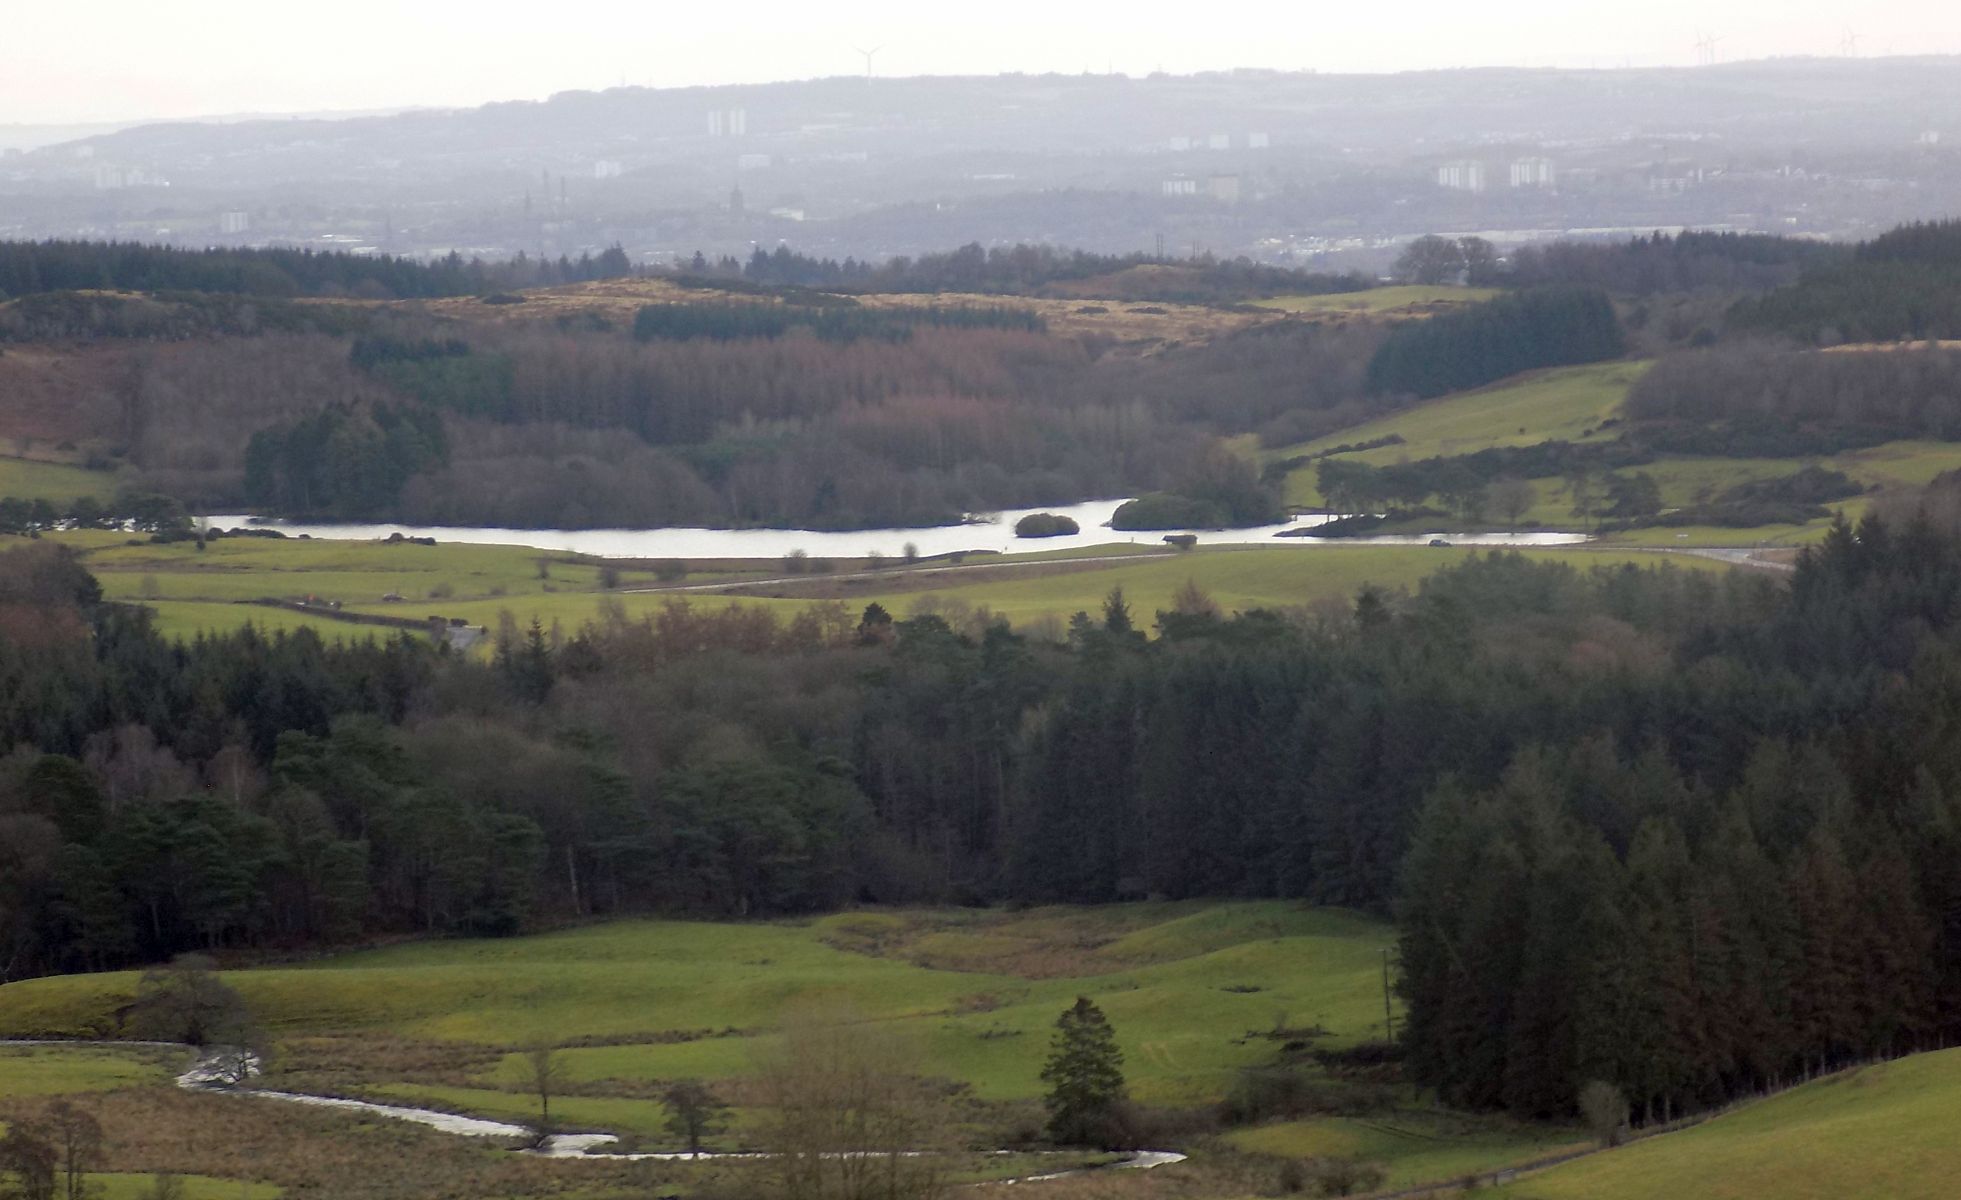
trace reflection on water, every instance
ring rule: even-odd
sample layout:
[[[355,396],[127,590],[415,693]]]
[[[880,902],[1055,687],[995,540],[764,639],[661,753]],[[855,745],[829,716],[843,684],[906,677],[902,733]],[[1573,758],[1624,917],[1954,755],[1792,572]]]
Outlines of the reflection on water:
[[[901,557],[909,543],[921,557],[976,551],[1021,552],[1125,544],[1161,546],[1164,532],[1118,532],[1106,526],[1122,499],[995,513],[968,524],[927,528],[838,531],[696,528],[549,530],[289,522],[232,514],[206,517],[214,528],[253,526],[338,540],[373,540],[399,533],[406,537],[432,537],[441,542],[511,545],[600,556],[662,559],[779,558],[799,549],[816,558]],[[1338,539],[1275,536],[1282,532],[1322,523],[1330,518],[1309,514],[1286,524],[1236,530],[1194,531],[1200,544],[1261,544],[1308,547],[1324,545],[1424,545],[1437,536],[1461,545],[1557,545],[1584,541],[1580,534],[1542,533],[1454,535],[1446,531],[1415,535]],[[1014,535],[1015,522],[1032,512],[1051,512],[1077,521],[1079,534],[1027,540]]]

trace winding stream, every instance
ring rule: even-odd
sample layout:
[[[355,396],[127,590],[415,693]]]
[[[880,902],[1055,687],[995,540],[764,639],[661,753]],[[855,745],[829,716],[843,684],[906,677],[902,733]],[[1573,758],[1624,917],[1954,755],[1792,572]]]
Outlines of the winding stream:
[[[536,1142],[519,1153],[560,1160],[629,1161],[677,1161],[699,1159],[764,1159],[772,1156],[757,1152],[620,1152],[601,1149],[619,1142],[617,1135],[597,1132],[557,1134],[538,1140],[536,1131],[526,1126],[423,1108],[245,1086],[239,1079],[259,1073],[257,1059],[230,1048],[196,1049],[174,1043],[154,1042],[3,1039],[0,1045],[87,1047],[123,1049],[135,1046],[192,1051],[196,1057],[174,1080],[178,1087],[188,1091],[221,1093],[359,1113],[420,1124],[451,1135]],[[1146,1150],[1129,1153],[1123,1160],[1100,1167],[1087,1167],[994,1181],[996,1185],[1035,1182],[1106,1169],[1149,1169],[1186,1160],[1179,1152]],[[1017,1152],[997,1149],[986,1154],[1007,1155]]]

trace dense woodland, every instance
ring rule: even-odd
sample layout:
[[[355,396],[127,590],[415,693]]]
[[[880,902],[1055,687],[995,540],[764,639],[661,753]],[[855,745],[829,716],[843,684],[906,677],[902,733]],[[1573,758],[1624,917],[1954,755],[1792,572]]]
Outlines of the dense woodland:
[[[1806,269],[1795,283],[1740,301],[1731,319],[1739,329],[1758,333],[1784,335],[1817,345],[1961,338],[1961,219],[1906,225],[1853,248],[1851,254],[1826,257]]]
[[[1372,392],[1415,396],[1424,399],[1476,387],[1532,369],[1601,361],[1620,357],[1627,351],[1624,335],[1608,294],[1597,289],[1553,287],[1526,289],[1417,322],[1404,323],[1393,329],[1369,364],[1367,383]]]
[[[1624,568],[1586,572],[1497,553],[1436,575],[1413,597],[1363,593],[1351,608],[1223,616],[1195,589],[1164,614],[1134,614],[1118,595],[1053,638],[1021,635],[977,612],[911,618],[820,607],[786,625],[761,612],[672,606],[643,622],[613,616],[580,630],[504,630],[492,662],[455,659],[417,641],[329,646],[310,633],[162,643],[137,612],[99,603],[88,575],[54,547],[12,549],[0,568],[1,965],[7,977],[152,960],[187,947],[306,947],[395,930],[509,932],[563,917],[627,912],[790,913],[852,903],[1101,901],[1147,896],[1282,896],[1396,912],[1402,924],[1408,1068],[1456,1102],[1542,1115],[1565,1111],[1582,1081],[1605,1078],[1657,1113],[1702,1104],[1855,1055],[1901,1051],[1961,1034],[1961,767],[1947,731],[1961,709],[1961,554],[1955,485],[1944,481],[1924,507],[1839,529],[1785,581],[1748,574]]]
[[[97,431],[103,457],[130,462],[138,490],[168,493],[201,512],[256,508],[289,514],[529,527],[688,524],[852,527],[943,523],[970,511],[1034,506],[1182,486],[1205,460],[1216,437],[1255,428],[1277,437],[1312,436],[1407,401],[1366,393],[1360,379],[1383,334],[1378,328],[1280,322],[1146,356],[1051,332],[1013,307],[874,309],[843,305],[755,308],[791,317],[753,330],[737,305],[660,307],[630,330],[592,322],[445,322],[374,310],[351,313],[349,329],[320,329],[338,306],[292,306],[315,325],[255,334],[95,343],[79,375],[35,371],[33,359],[0,355],[0,382]],[[138,298],[126,303],[181,317],[185,309]]]
[[[1414,465],[1431,496],[1462,513],[1497,479],[1567,474],[1576,455],[1609,472],[1668,454],[1818,455],[1898,437],[1953,437],[1950,354],[1813,361],[1787,342],[1747,341],[1775,307],[1826,294],[1835,272],[1929,270],[1941,297],[1961,292],[1941,271],[1952,228],[1925,225],[1850,250],[1791,239],[1696,234],[1534,249],[1479,267],[1506,295],[1423,321],[1263,319],[1230,332],[1145,348],[1093,333],[1059,334],[1011,299],[877,307],[852,292],[951,289],[1007,296],[1087,294],[1229,302],[1265,292],[1342,290],[1359,282],[1228,262],[1086,255],[1035,247],[963,249],[875,266],[810,259],[783,247],[680,277],[719,296],[644,307],[629,321],[593,308],[507,318],[504,301],[445,313],[332,301],[332,296],[456,294],[535,279],[580,279],[622,272],[621,261],[420,264],[349,256],[48,243],[5,247],[14,300],[0,305],[0,340],[31,347],[87,344],[82,364],[53,371],[0,356],[0,387],[62,417],[66,443],[99,465],[127,464],[126,487],[171,496],[193,511],[261,510],[292,516],[533,527],[697,525],[851,528],[948,523],[969,512],[1150,495],[1141,524],[1258,524],[1277,518],[1280,476],[1223,506],[1209,474],[1219,439],[1253,432],[1267,448],[1293,445],[1432,397],[1540,368],[1660,351],[1613,449],[1500,462],[1493,454]],[[110,295],[81,286],[106,283],[153,291]]]
[[[1601,288],[1620,296],[1651,297],[1668,293],[1711,291],[1728,294],[1760,292],[1795,283],[1803,269],[1844,262],[1851,252],[1839,244],[1765,235],[1688,231],[1674,235],[1659,233],[1618,243],[1561,242],[1523,247],[1512,254],[1495,279],[1516,286],[1568,285]]]

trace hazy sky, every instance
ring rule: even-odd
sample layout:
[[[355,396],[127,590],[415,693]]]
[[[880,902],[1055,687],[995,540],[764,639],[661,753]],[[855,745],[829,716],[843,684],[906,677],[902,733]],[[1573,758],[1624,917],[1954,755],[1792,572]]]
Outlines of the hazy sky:
[[[339,0],[327,5],[264,0],[0,0],[0,124],[161,118],[239,112],[472,104],[628,83],[656,86],[753,82],[861,72],[856,46],[882,46],[874,67],[882,75],[1059,71],[1183,72],[1240,66],[1356,71],[1503,64],[1581,66],[1691,64],[1699,35],[1719,35],[1722,58],[1838,53],[1849,30],[1861,55],[1961,52],[1961,6],[1950,0],[1661,0],[1595,5],[1582,0],[1399,0],[1394,5],[1320,0],[1210,0],[1206,3],[904,0],[607,3],[600,0]]]

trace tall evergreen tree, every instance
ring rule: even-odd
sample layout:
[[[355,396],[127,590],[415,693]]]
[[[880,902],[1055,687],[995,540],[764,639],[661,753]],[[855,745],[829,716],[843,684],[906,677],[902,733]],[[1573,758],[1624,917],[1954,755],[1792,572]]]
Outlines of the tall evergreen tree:
[[[1122,1055],[1113,1030],[1100,1008],[1084,996],[1058,1018],[1049,1058],[1040,1075],[1048,1090],[1045,1097],[1050,1138],[1062,1144],[1108,1144],[1114,1133],[1113,1123],[1125,1094]]]

